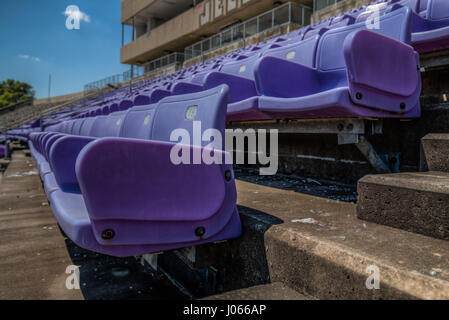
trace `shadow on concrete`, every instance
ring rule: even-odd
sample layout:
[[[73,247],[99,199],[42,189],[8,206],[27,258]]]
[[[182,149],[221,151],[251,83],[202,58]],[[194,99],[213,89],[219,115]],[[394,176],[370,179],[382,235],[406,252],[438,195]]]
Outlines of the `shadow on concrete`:
[[[201,245],[195,247],[194,259],[182,250],[167,252],[158,256],[159,267],[177,281],[188,293],[194,299],[261,284],[265,284],[270,282],[269,268],[266,256],[264,234],[271,226],[283,223],[281,219],[248,207],[238,206],[243,228],[241,237],[221,242]]]
[[[233,239],[222,243],[200,246],[204,252],[203,255],[211,259],[210,264],[217,272],[215,293],[220,293],[232,290],[250,287],[256,285],[270,283],[270,277],[265,245],[264,235],[271,226],[284,223],[281,219],[257,210],[243,206],[238,206],[243,228],[243,232],[241,237],[237,239]]]
[[[97,253],[81,248],[65,236],[65,243],[73,265],[79,266],[80,277],[79,281],[80,285],[80,289],[85,299],[90,300],[160,300],[187,299],[161,272],[154,272],[151,268],[142,266],[140,262],[134,257],[120,258],[110,256]]]

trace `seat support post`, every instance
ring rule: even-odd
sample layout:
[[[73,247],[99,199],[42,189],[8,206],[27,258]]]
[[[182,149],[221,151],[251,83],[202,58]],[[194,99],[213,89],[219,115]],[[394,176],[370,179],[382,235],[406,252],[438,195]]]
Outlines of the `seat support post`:
[[[154,253],[152,254],[143,254],[141,262],[142,262],[142,266],[146,261],[150,267],[154,270],[157,271],[158,269],[158,255],[161,253]]]
[[[383,161],[379,155],[375,150],[371,143],[367,140],[365,136],[361,135],[358,138],[358,142],[354,144],[366,158],[369,162],[375,169],[377,173],[391,173],[391,171],[388,165]]]

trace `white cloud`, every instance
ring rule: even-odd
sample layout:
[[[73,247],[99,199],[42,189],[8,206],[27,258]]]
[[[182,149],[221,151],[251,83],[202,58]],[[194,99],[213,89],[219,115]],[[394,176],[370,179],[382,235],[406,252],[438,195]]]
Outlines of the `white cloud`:
[[[20,54],[19,57],[20,58],[26,60],[32,60],[30,61],[40,62],[40,58],[31,56],[29,55]]]
[[[72,6],[68,6],[64,12],[62,14],[68,17],[70,17],[76,20],[83,21],[89,23],[90,21],[90,16],[85,13],[81,11],[80,11],[78,7],[74,5],[70,5]]]

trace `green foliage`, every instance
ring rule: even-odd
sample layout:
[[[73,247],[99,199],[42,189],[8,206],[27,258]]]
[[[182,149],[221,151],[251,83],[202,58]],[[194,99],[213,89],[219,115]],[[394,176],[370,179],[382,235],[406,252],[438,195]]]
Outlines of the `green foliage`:
[[[0,83],[0,109],[7,106],[26,100],[33,99],[35,93],[32,89],[32,86],[24,82],[16,81],[12,79],[9,79]]]

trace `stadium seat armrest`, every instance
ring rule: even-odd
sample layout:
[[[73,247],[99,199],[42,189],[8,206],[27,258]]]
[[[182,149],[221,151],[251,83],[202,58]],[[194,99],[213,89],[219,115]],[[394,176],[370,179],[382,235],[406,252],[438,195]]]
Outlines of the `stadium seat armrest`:
[[[229,94],[228,103],[233,103],[244,100],[248,98],[253,97],[258,95],[255,85],[254,81],[240,76],[226,73],[222,72],[212,72],[207,75],[205,82],[205,89],[211,89],[224,84],[228,85],[230,89]]]
[[[91,219],[96,221],[117,220],[162,221],[188,221],[208,219],[219,211],[225,200],[225,196],[229,191],[229,187],[235,194],[235,186],[233,178],[231,165],[211,164],[176,164],[179,154],[186,155],[186,159],[190,161],[195,154],[201,154],[211,149],[185,145],[181,152],[177,144],[166,142],[119,138],[102,138],[86,146],[81,152],[76,163],[76,171],[81,190]],[[215,150],[218,157],[224,157],[226,152]]]
[[[348,35],[345,40],[344,47],[344,56],[347,68],[348,78],[352,99],[355,101],[364,99],[363,94],[365,90],[362,88],[367,88],[368,93],[382,92],[401,97],[409,97],[415,94],[419,86],[420,80],[419,61],[413,47],[401,42],[368,30],[362,30]]]
[[[69,135],[59,139],[51,146],[49,154],[49,161],[59,187],[63,192],[74,192],[79,193],[80,191],[75,169],[76,160],[81,150],[88,144],[95,140],[95,138]]]
[[[257,89],[261,95],[283,98],[289,98],[306,96],[318,92],[320,87],[319,82],[319,75],[317,70],[297,63],[275,57],[266,56],[260,59],[255,67],[255,76]]]

